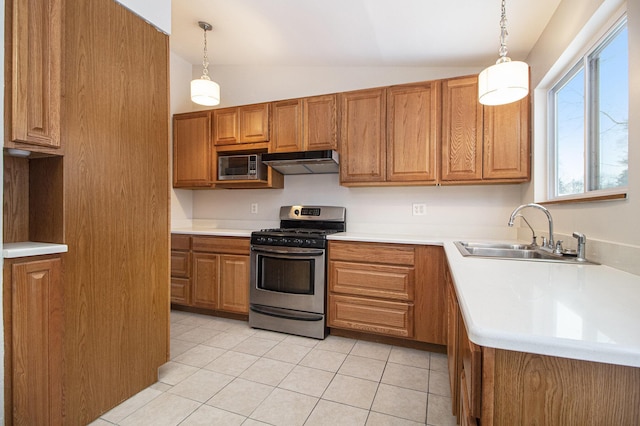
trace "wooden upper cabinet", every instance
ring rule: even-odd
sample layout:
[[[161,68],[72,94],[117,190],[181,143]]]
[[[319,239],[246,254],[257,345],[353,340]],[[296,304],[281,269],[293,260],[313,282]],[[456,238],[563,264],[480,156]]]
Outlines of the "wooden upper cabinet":
[[[478,88],[476,76],[445,80],[443,86],[442,114],[442,142],[441,181],[470,180],[482,180],[482,172],[483,112],[482,106],[478,101]]]
[[[272,103],[272,117],[271,140],[271,152],[291,152],[304,150],[302,135],[302,101],[300,99],[286,100]]]
[[[289,152],[337,149],[337,95],[324,95],[318,96],[274,102],[272,108],[271,152]]]
[[[7,124],[5,128],[5,147],[52,153],[57,153],[61,145],[60,133],[61,87],[62,0],[6,0],[6,24],[10,32],[10,37],[5,44],[6,49],[5,56],[7,62],[5,91]]]
[[[493,182],[522,182],[530,180],[529,96],[517,102],[498,106],[482,106],[478,101],[477,75],[447,80],[443,83],[443,94],[442,109],[443,113],[442,164],[441,180],[446,183],[482,181]]]
[[[239,107],[240,138],[240,142],[261,142],[269,140],[269,103],[264,103],[262,104],[250,105]]]
[[[247,143],[264,142],[269,141],[269,121],[270,103],[263,103],[236,107],[213,110],[213,139],[215,145],[226,145],[238,143]]]
[[[198,112],[173,115],[173,186],[177,188],[182,187],[206,187],[212,185],[212,157],[210,140],[211,116],[209,111]]]
[[[387,162],[386,175],[387,181],[408,182],[414,181],[427,182],[436,182],[437,177],[436,168],[437,163],[436,150],[438,141],[440,102],[440,81],[432,81],[419,84],[398,86],[393,86],[387,89]]]
[[[520,101],[500,106],[484,106],[484,134],[483,179],[515,179],[525,181],[530,180],[530,149],[529,126],[530,106],[529,95]]]
[[[214,141],[215,145],[220,145],[238,143],[239,141],[239,123],[238,108],[226,108],[213,111],[213,127]]]
[[[305,150],[317,150],[338,149],[338,130],[337,95],[331,94],[304,98],[302,99],[303,107],[302,109],[303,115],[302,123],[303,127],[303,146]]]
[[[357,182],[385,182],[386,154],[386,88],[378,88],[344,93],[340,94],[341,121],[340,134],[340,177],[341,183],[346,184]]]

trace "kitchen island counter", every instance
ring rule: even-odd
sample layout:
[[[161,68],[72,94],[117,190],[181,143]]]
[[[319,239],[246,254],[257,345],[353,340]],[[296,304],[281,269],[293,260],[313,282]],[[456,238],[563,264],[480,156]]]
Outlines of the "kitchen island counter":
[[[444,248],[470,340],[480,346],[597,362],[640,367],[640,277],[603,265],[587,265],[463,257],[453,243],[454,239],[414,235],[391,235],[346,232],[328,236],[330,240],[438,245]]]

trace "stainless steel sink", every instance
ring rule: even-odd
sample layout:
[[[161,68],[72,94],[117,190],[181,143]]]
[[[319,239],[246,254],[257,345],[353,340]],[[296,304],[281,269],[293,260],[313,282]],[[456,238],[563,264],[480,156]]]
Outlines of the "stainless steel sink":
[[[582,260],[578,260],[575,255],[570,255],[556,254],[546,251],[538,246],[522,244],[499,243],[485,242],[470,242],[456,241],[454,243],[463,256],[467,256],[513,260],[542,261],[581,264],[597,264],[593,262]]]

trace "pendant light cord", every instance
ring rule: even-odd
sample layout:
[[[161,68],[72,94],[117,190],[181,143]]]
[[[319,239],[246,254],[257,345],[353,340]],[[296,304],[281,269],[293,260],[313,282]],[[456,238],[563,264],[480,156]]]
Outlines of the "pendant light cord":
[[[508,51],[506,42],[507,42],[508,33],[507,28],[506,8],[505,4],[505,0],[502,0],[501,9],[501,15],[500,26],[501,30],[500,35],[500,44],[499,55],[500,57],[497,62],[498,63],[509,61],[509,59],[507,56]]]
[[[203,62],[202,61],[203,68],[203,74],[201,78],[203,79],[210,80],[208,69],[209,61],[208,63],[207,46],[207,31],[210,27],[208,24],[204,25],[200,24],[203,29],[204,35],[204,39]]]

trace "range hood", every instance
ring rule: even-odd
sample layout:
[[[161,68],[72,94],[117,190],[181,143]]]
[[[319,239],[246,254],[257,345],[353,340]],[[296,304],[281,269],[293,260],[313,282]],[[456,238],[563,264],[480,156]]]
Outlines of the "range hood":
[[[307,174],[326,174],[339,172],[339,156],[337,152],[333,150],[321,150],[317,151],[309,151],[278,153],[268,153],[262,154],[262,162],[266,164],[284,175]]]

